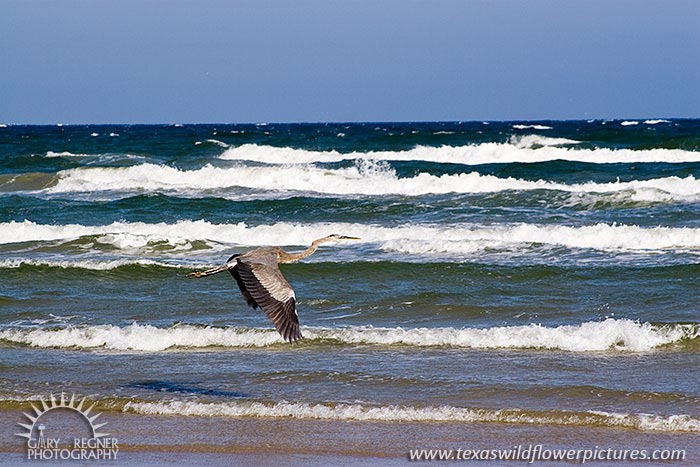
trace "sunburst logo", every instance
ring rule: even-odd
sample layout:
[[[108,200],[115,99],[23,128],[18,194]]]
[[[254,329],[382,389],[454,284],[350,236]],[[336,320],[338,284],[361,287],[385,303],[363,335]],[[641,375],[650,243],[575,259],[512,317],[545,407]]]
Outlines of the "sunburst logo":
[[[28,459],[33,460],[65,460],[69,459],[82,460],[116,459],[118,450],[117,439],[109,437],[109,433],[99,431],[106,423],[95,423],[102,413],[93,413],[96,403],[90,405],[86,404],[86,396],[79,400],[73,393],[69,400],[63,391],[58,399],[52,393],[48,399],[40,398],[38,403],[28,402],[35,413],[22,412],[29,422],[17,423],[28,431],[24,433],[17,433],[16,435],[27,439]],[[92,437],[74,437],[61,446],[61,438],[50,437],[47,433],[49,424],[46,418],[51,419],[55,434],[57,425],[61,425],[50,413],[59,410],[72,412],[79,415],[86,422]]]

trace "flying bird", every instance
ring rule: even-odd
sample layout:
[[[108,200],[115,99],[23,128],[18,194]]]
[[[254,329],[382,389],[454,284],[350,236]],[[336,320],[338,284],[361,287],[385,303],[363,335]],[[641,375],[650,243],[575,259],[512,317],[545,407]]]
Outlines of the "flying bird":
[[[287,341],[292,342],[302,339],[296,307],[294,290],[285,279],[279,269],[278,264],[296,262],[313,254],[322,243],[340,240],[361,240],[358,238],[334,234],[313,241],[310,247],[300,253],[290,254],[276,246],[258,248],[246,253],[233,255],[223,265],[204,271],[196,271],[188,274],[187,278],[199,278],[227,271],[233,276],[247,304],[254,309],[261,308],[276,327],[281,336]]]

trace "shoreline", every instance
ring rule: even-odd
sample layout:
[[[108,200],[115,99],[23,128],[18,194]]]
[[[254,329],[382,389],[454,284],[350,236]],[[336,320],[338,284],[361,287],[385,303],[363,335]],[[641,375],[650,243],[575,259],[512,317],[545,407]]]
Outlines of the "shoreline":
[[[686,449],[686,461],[675,461],[672,465],[695,465],[700,458],[700,440],[696,433],[653,433],[621,428],[554,426],[546,425],[539,426],[493,423],[332,421],[288,419],[135,415],[128,413],[106,412],[101,418],[111,436],[118,440],[120,456],[114,461],[99,461],[105,465],[119,465],[137,462],[141,465],[160,465],[182,461],[195,465],[229,465],[233,460],[282,465],[358,465],[398,465],[409,462],[408,457],[410,449],[510,449],[516,446],[541,445],[549,449]],[[24,449],[23,440],[15,435],[17,423],[23,419],[20,411],[3,409],[0,413],[0,424],[6,427],[0,438],[0,465],[20,463]],[[477,465],[499,465],[488,461],[479,461]],[[607,465],[598,460],[595,465]],[[76,463],[63,461],[63,465]]]

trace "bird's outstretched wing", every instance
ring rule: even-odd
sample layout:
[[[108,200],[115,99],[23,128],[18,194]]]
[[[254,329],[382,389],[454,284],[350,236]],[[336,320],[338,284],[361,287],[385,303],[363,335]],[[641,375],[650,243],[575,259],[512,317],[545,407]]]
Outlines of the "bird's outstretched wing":
[[[260,307],[275,325],[277,330],[285,340],[292,342],[303,338],[300,329],[295,303],[295,295],[292,288],[282,275],[277,265],[276,255],[271,253],[269,257],[256,254],[254,258],[247,257],[247,255],[235,255],[228,260],[237,262],[234,267],[229,269],[248,305],[254,308]]]

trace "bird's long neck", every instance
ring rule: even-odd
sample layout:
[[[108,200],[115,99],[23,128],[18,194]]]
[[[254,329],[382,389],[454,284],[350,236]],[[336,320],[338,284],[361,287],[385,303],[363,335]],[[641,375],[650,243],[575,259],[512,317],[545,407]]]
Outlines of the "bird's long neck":
[[[298,261],[311,255],[315,252],[320,244],[328,239],[323,238],[314,241],[307,249],[299,253],[295,253],[291,254],[283,251],[280,252],[280,256],[279,263],[290,263]]]

